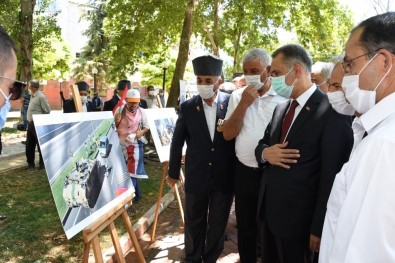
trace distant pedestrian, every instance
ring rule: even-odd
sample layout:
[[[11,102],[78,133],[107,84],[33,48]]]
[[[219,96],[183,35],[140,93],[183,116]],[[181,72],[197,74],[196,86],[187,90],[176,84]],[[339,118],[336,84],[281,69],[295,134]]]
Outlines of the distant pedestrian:
[[[94,111],[101,111],[102,109],[103,103],[101,99],[98,95],[98,92],[94,92],[93,95],[92,102],[94,106]]]
[[[32,94],[28,109],[27,115],[28,123],[27,135],[26,146],[26,154],[29,171],[30,170],[34,169],[35,165],[35,149],[37,145],[39,154],[39,168],[42,169],[44,168],[44,164],[34,124],[33,119],[33,114],[50,114],[50,107],[47,100],[45,96],[39,89],[39,81],[34,79],[29,82],[29,88]]]

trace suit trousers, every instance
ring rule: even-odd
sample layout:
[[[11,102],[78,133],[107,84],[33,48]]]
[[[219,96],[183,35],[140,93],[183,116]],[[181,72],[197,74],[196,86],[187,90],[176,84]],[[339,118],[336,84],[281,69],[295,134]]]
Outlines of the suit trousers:
[[[257,217],[258,195],[260,187],[262,175],[262,168],[254,168],[246,166],[239,161],[237,161],[236,167],[234,188],[235,190],[235,205],[237,222],[238,238],[238,247],[241,263],[247,263],[251,262],[256,263],[257,259],[257,246],[258,226]]]
[[[200,262],[215,263],[224,249],[224,233],[228,220],[233,198],[233,194],[229,193],[213,192],[205,194],[198,194],[185,192],[185,197],[185,255],[186,253],[185,262]]]
[[[26,145],[26,149],[25,154],[26,152],[27,162],[29,167],[34,167],[35,165],[35,150],[36,146],[38,147],[39,155],[39,163],[40,167],[44,167],[44,164],[37,136],[33,122],[29,122],[27,132]]]
[[[305,240],[294,240],[278,237],[273,234],[270,230],[268,226],[266,221],[265,216],[260,215],[259,220],[259,229],[261,241],[261,253],[263,262],[278,263],[305,263],[318,262],[318,255],[313,262],[313,258],[314,254],[310,251],[309,246],[309,239],[308,235]]]

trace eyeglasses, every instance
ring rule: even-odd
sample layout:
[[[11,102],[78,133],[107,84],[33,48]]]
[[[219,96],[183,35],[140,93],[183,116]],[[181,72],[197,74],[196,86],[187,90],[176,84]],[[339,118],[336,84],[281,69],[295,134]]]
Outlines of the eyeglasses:
[[[2,76],[0,76],[0,78],[8,80],[13,82],[13,84],[9,89],[9,94],[11,94],[10,100],[16,100],[20,98],[22,94],[23,89],[26,87],[26,83],[24,82],[19,81],[15,80]]]
[[[354,58],[347,60],[345,60],[342,62],[341,63],[344,73],[346,73],[350,71],[351,70],[352,62],[353,61],[361,57],[363,57],[370,54],[375,53],[373,52],[370,52],[363,54],[359,56],[354,57]]]

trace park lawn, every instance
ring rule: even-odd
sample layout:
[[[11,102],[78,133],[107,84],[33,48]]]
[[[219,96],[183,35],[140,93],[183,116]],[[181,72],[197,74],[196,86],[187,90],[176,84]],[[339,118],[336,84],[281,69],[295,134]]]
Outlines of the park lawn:
[[[0,223],[0,262],[81,262],[84,244],[81,232],[68,241],[65,235],[58,215],[45,171],[36,170],[32,173],[22,170],[17,170],[10,173],[1,175],[0,194],[0,212],[7,215],[5,222]],[[158,162],[146,159],[145,167],[150,179],[140,181],[143,197],[140,201],[130,207],[128,212],[133,224],[150,208],[156,203],[162,172],[162,165]],[[112,245],[111,239],[106,230],[100,236],[102,251]],[[118,219],[116,223],[119,236],[123,235],[126,231],[122,224],[122,220]],[[166,184],[164,194],[170,190]]]

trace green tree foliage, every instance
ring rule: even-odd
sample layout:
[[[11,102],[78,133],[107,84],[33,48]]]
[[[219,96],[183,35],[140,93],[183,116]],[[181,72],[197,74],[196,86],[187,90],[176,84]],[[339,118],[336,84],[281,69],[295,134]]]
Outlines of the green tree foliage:
[[[251,48],[260,47],[272,52],[282,44],[279,32],[281,30],[290,32],[294,37],[293,43],[301,44],[309,51],[315,61],[320,60],[328,61],[335,55],[341,53],[346,38],[352,26],[352,18],[349,11],[339,4],[338,0],[288,0],[268,1],[238,0],[200,0],[194,4],[193,27],[193,33],[195,37],[201,39],[208,51],[215,53],[217,49],[233,58],[233,65],[227,65],[225,71],[226,77],[231,78],[233,73],[241,71],[240,60],[244,53]],[[108,45],[100,56],[109,62],[108,77],[113,81],[130,76],[138,69],[144,71],[150,76],[144,76],[147,84],[159,84],[161,78],[163,61],[176,60],[170,56],[170,49],[176,47],[180,40],[182,30],[185,30],[183,24],[186,7],[190,1],[184,0],[163,1],[157,0],[143,1],[135,0],[108,0],[105,8],[104,33],[108,40]],[[177,80],[183,76],[177,69],[184,68],[187,60],[183,59],[184,63],[176,65],[173,73],[171,68],[168,75],[178,75],[172,81],[171,89],[178,89]],[[178,56],[189,57],[184,48]],[[178,92],[170,91],[171,96],[176,96]],[[171,98],[169,102],[173,103],[175,99]]]
[[[37,6],[36,1],[28,0],[24,1],[26,4],[34,6],[34,13],[32,23],[32,32],[28,34],[24,33],[24,24],[21,24],[20,15],[21,17],[21,0],[10,0],[8,1],[0,1],[0,23],[13,38],[19,48],[22,46],[21,40],[26,40],[24,45],[28,48],[31,48],[31,52],[18,53],[18,59],[19,63],[18,72],[18,78],[22,77],[23,79],[30,78],[32,73],[34,78],[45,78],[45,76],[52,76],[54,71],[64,72],[68,70],[67,66],[69,54],[64,47],[60,49],[66,51],[57,55],[52,53],[60,51],[57,46],[65,45],[57,42],[61,42],[60,28],[56,25],[56,18],[58,13],[45,12],[54,0],[41,0]],[[22,73],[21,66],[23,61],[34,61],[25,66]],[[46,60],[48,56],[48,65],[46,65]],[[52,61],[56,57],[57,61]]]
[[[89,39],[80,56],[76,61],[73,71],[73,73],[77,80],[83,80],[89,77],[93,78],[92,73],[92,69],[95,68],[98,70],[97,79],[97,83],[100,83],[98,88],[105,86],[109,77],[108,73],[110,66],[109,60],[104,55],[105,50],[108,48],[108,37],[104,34],[103,25],[103,21],[106,16],[105,9],[105,3],[100,1],[97,5],[88,6],[92,9],[81,19],[88,19],[91,23],[88,29],[84,33]]]
[[[109,46],[106,52],[106,57],[111,59],[111,67],[110,71],[112,80],[116,80],[133,74],[140,63],[153,59],[153,63],[160,69],[163,62],[169,59],[169,46],[173,45],[180,35],[185,6],[185,1],[179,0],[167,1],[153,0],[149,1],[131,0],[109,0],[106,9],[107,16],[104,22],[105,35],[109,38]],[[161,56],[154,56],[157,54]]]

